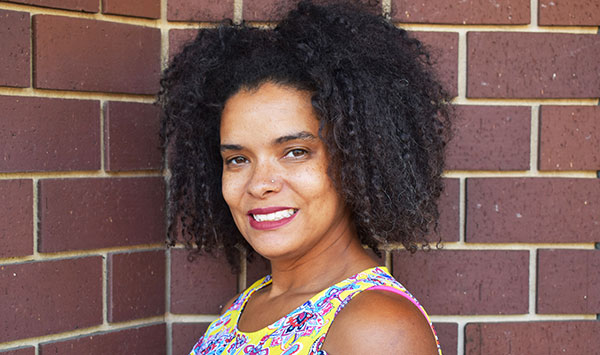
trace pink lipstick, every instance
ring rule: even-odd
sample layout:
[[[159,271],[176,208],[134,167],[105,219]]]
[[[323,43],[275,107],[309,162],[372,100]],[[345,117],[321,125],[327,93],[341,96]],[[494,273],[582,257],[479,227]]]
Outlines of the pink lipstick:
[[[297,209],[291,207],[287,207],[273,206],[275,207],[259,208],[250,210],[248,213],[249,222],[252,228],[259,230],[271,230],[279,228],[291,222],[297,214]]]

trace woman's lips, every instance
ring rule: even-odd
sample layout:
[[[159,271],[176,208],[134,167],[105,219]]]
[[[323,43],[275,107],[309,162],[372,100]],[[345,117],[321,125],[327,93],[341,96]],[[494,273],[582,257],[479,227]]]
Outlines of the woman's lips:
[[[248,211],[248,218],[251,227],[258,230],[270,230],[279,228],[291,222],[297,214],[298,210],[291,207],[269,207],[265,208],[259,208]]]

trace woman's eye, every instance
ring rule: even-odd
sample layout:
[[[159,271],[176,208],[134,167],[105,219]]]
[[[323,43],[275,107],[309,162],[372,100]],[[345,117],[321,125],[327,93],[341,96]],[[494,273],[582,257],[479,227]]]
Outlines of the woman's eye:
[[[309,153],[306,150],[302,149],[295,149],[291,150],[284,156],[288,157],[297,158],[305,156],[305,155]]]
[[[247,162],[247,160],[245,157],[241,156],[237,156],[226,160],[226,164],[229,165],[239,165],[243,164]]]

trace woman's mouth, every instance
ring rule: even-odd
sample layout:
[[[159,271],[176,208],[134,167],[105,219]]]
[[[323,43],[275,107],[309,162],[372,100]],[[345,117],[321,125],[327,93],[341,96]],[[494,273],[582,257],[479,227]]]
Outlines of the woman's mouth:
[[[265,209],[256,209],[248,212],[249,221],[252,228],[260,230],[265,230],[276,229],[292,221],[299,209],[289,208],[267,208]]]

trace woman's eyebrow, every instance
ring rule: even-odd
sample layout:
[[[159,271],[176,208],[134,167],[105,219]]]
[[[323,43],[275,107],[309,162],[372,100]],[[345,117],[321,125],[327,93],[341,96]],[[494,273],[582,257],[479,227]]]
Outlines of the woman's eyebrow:
[[[292,140],[302,139],[300,140],[313,140],[317,138],[314,135],[309,132],[305,131],[302,131],[297,133],[289,135],[282,136],[278,138],[276,138],[273,142],[274,146],[275,145],[281,144]]]
[[[221,152],[229,150],[243,150],[243,146],[234,144],[221,144],[220,146],[220,150]]]

